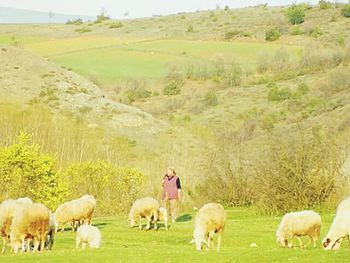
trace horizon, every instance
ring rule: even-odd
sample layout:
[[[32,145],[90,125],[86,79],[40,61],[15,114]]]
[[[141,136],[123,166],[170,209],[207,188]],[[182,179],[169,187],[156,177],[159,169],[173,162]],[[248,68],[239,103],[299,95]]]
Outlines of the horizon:
[[[104,11],[106,15],[114,19],[151,17],[157,15],[169,15],[181,12],[190,12],[210,10],[215,9],[218,7],[223,8],[227,6],[232,9],[242,8],[262,4],[268,4],[268,6],[283,6],[290,5],[294,3],[307,3],[314,5],[318,3],[318,0],[305,1],[301,0],[294,1],[288,0],[250,0],[244,1],[221,0],[209,1],[193,0],[189,1],[185,0],[180,0],[175,3],[173,2],[166,5],[162,4],[161,0],[152,0],[147,2],[147,5],[138,0],[130,0],[127,2],[118,2],[110,0],[99,1],[95,0],[90,2],[89,5],[84,5],[84,0],[77,0],[73,2],[67,0],[63,0],[58,3],[54,1],[36,0],[29,2],[25,0],[0,0],[0,7],[18,9],[36,12],[50,12],[57,14],[94,17]],[[337,1],[338,3],[347,3],[347,0]]]

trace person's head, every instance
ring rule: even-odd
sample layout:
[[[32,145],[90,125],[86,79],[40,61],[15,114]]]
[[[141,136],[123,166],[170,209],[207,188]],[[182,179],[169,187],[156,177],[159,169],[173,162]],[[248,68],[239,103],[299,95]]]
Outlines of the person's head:
[[[167,170],[167,174],[168,176],[172,176],[176,175],[176,172],[174,168],[172,167],[168,167]]]

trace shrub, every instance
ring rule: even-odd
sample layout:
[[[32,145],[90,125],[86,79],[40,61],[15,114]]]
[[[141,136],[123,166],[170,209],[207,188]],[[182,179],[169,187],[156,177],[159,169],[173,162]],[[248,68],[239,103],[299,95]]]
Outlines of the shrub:
[[[146,89],[147,85],[146,81],[145,81],[141,79],[131,79],[133,80],[128,80],[126,84],[127,88],[126,92],[125,93],[128,99],[129,103],[131,103],[137,100],[150,97],[152,93]]]
[[[73,164],[69,166],[63,176],[66,181],[69,182],[69,187],[71,194],[72,192],[71,198],[88,193],[95,196],[98,204],[96,213],[100,215],[114,215],[117,213],[124,213],[129,210],[134,200],[139,197],[144,187],[145,177],[141,172],[135,169],[126,167],[117,167],[109,163],[101,161],[86,161],[88,162]]]
[[[166,95],[177,95],[181,93],[181,88],[175,81],[171,81],[167,83],[163,90],[163,94]]]
[[[227,31],[225,34],[225,39],[228,40],[240,35],[241,33],[241,31],[237,30],[229,30],[231,31]]]
[[[97,17],[95,21],[94,22],[94,23],[98,24],[96,23],[101,23],[110,19],[110,18],[103,13],[99,14],[101,15],[97,15]]]
[[[61,201],[65,198],[68,193],[64,185],[60,183],[59,177],[54,168],[55,165],[54,158],[48,155],[41,153],[39,145],[31,143],[32,138],[27,132],[21,132],[18,136],[16,142],[8,147],[4,148],[0,148],[0,192],[1,200],[9,198],[16,198],[24,196],[27,196],[37,202],[43,203],[51,209],[55,209]]]
[[[280,34],[279,31],[275,28],[265,31],[265,40],[269,41],[271,42],[279,39],[280,38]]]
[[[206,106],[214,106],[218,105],[218,100],[215,92],[214,91],[211,91],[207,92],[204,98],[204,101]]]
[[[328,9],[332,8],[332,3],[328,1],[322,0],[320,0],[318,4],[320,9]]]
[[[234,62],[231,62],[227,69],[226,68],[223,80],[223,86],[226,87],[232,87],[241,85],[242,81],[242,70],[241,66],[237,63],[233,61]]]
[[[343,16],[348,18],[349,16],[350,18],[350,3],[348,4],[347,4],[342,7],[342,11],[341,11]]]
[[[77,32],[82,34],[85,33],[93,31],[89,28],[83,27],[85,28],[80,28],[75,30],[75,32]]]
[[[290,23],[294,25],[303,23],[304,22],[305,14],[305,8],[304,6],[299,4],[299,5],[294,4],[288,8],[286,12],[286,14],[288,18]]]
[[[194,29],[192,25],[190,25],[188,26],[186,31],[189,33],[193,33],[194,31]]]
[[[123,24],[120,22],[114,22],[110,24],[109,27],[110,29],[114,29],[123,27]]]
[[[305,128],[293,133],[285,131],[281,134],[272,135],[268,143],[268,149],[265,150],[264,160],[255,167],[256,175],[255,179],[256,189],[259,189],[257,207],[263,212],[271,214],[282,213],[302,209],[311,209],[317,207],[325,202],[335,188],[335,185],[341,164],[340,152],[340,148],[333,139],[335,137],[318,128],[306,129]]]
[[[291,93],[290,89],[286,87],[284,88],[279,88],[275,85],[273,85],[270,89],[268,93],[268,97],[267,97],[269,101],[276,101],[278,102],[286,100],[290,98],[291,98]]]
[[[79,25],[83,24],[83,22],[81,18],[77,18],[79,19],[72,20],[68,20],[66,23],[66,24],[75,25]]]

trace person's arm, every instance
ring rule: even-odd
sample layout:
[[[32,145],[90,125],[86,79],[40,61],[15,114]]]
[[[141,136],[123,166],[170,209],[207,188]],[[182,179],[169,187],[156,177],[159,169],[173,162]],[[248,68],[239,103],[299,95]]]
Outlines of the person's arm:
[[[178,199],[181,200],[181,192],[182,188],[181,187],[181,183],[179,178],[177,178],[176,185],[177,185],[178,195]]]

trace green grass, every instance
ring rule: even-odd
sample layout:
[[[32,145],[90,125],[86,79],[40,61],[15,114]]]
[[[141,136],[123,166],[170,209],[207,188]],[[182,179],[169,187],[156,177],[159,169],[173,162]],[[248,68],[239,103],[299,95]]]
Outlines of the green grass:
[[[168,40],[142,41],[135,43],[122,43],[116,39],[109,41],[109,38],[80,38],[78,39],[68,39],[52,42],[49,41],[31,44],[26,46],[32,52],[48,57],[57,64],[70,68],[79,73],[85,76],[96,75],[102,83],[109,84],[127,78],[141,78],[158,79],[163,77],[167,71],[169,64],[174,63],[185,66],[188,61],[197,60],[211,61],[216,54],[221,54],[226,58],[238,59],[246,68],[250,68],[254,67],[257,56],[263,53],[274,53],[281,45],[268,44],[262,43],[238,42],[202,41],[180,40]],[[291,52],[292,58],[297,57],[300,51],[299,47],[291,46],[287,47]]]
[[[257,216],[252,209],[240,208],[228,209],[228,219],[222,243],[221,250],[218,254],[215,250],[197,252],[194,245],[188,244],[192,237],[193,225],[193,220],[185,222],[178,222],[171,227],[167,233],[163,227],[156,231],[141,231],[137,228],[132,229],[128,228],[126,218],[122,217],[100,218],[93,221],[101,229],[103,237],[102,248],[94,250],[88,249],[78,251],[74,249],[74,234],[70,232],[58,233],[53,251],[47,251],[43,253],[30,253],[14,255],[8,252],[1,256],[1,263],[24,262],[101,262],[105,263],[110,262],[350,262],[348,249],[344,243],[340,251],[325,251],[321,248],[320,241],[317,248],[310,247],[303,249],[296,247],[292,249],[280,248],[275,242],[275,231],[281,218],[270,216]],[[323,213],[323,226],[321,238],[325,235],[332,219],[331,215]],[[249,247],[252,242],[257,244],[256,248]],[[299,243],[295,239],[295,244]]]

